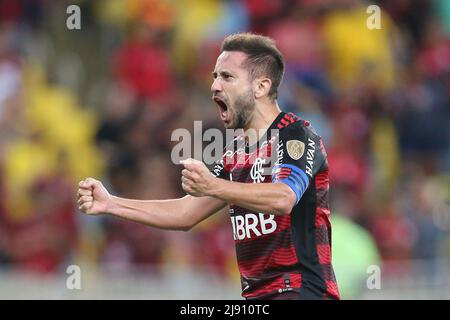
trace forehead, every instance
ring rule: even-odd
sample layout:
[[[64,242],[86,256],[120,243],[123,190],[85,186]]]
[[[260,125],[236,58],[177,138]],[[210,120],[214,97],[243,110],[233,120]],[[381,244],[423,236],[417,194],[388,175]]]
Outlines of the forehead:
[[[226,69],[226,70],[238,72],[241,71],[246,71],[244,67],[243,66],[243,62],[246,60],[247,56],[245,53],[237,51],[223,51],[219,56],[217,59],[216,65],[215,67],[215,71],[221,71]]]

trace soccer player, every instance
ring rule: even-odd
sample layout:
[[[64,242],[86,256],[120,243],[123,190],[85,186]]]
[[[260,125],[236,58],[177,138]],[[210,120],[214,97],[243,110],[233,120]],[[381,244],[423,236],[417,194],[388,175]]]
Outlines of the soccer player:
[[[213,72],[212,97],[218,106],[220,117],[227,129],[241,129],[246,133],[245,138],[237,137],[226,149],[211,173],[203,162],[191,159],[184,160],[181,181],[183,190],[188,194],[184,198],[165,200],[132,200],[110,195],[100,181],[88,177],[79,183],[78,196],[79,210],[91,215],[105,213],[161,229],[188,230],[211,215],[228,205],[235,243],[239,269],[241,274],[242,294],[245,299],[340,299],[331,261],[331,227],[329,217],[328,194],[329,188],[327,156],[321,139],[313,130],[309,123],[292,114],[282,113],[277,102],[277,90],[284,73],[284,59],[271,38],[247,33],[238,33],[225,38]],[[260,135],[261,130],[268,134]]]

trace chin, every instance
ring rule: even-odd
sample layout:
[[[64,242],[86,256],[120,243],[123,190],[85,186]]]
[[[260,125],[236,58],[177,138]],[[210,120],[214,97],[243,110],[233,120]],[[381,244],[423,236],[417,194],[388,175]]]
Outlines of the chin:
[[[227,129],[237,129],[235,128],[236,122],[234,118],[233,119],[228,122],[229,123],[224,122],[224,127]]]
[[[232,123],[227,123],[229,124],[225,123],[224,124],[225,129],[235,129],[234,126],[234,124]]]

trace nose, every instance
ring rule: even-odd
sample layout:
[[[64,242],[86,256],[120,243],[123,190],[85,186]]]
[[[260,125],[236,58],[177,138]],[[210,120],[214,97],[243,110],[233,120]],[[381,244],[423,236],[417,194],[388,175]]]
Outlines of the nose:
[[[221,92],[222,90],[222,88],[219,77],[218,77],[216,78],[215,78],[211,86],[211,91],[214,93]]]

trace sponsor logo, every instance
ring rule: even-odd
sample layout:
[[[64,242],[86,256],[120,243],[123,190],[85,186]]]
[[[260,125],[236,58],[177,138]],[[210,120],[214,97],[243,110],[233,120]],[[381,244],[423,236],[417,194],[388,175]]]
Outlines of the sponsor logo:
[[[254,237],[258,237],[262,235],[273,233],[277,229],[277,224],[274,219],[275,215],[266,215],[262,213],[258,213],[258,215],[251,213],[243,215],[239,215],[231,217],[231,221],[233,230],[234,240],[241,240],[248,239]]]
[[[308,138],[308,147],[306,155],[306,172],[312,179],[313,175],[313,165],[315,153],[315,142],[310,138]]]
[[[283,145],[284,147],[283,141],[280,141],[277,145],[277,150],[276,148],[277,156],[277,160],[275,164],[276,165],[278,165],[282,163],[284,154]]]

